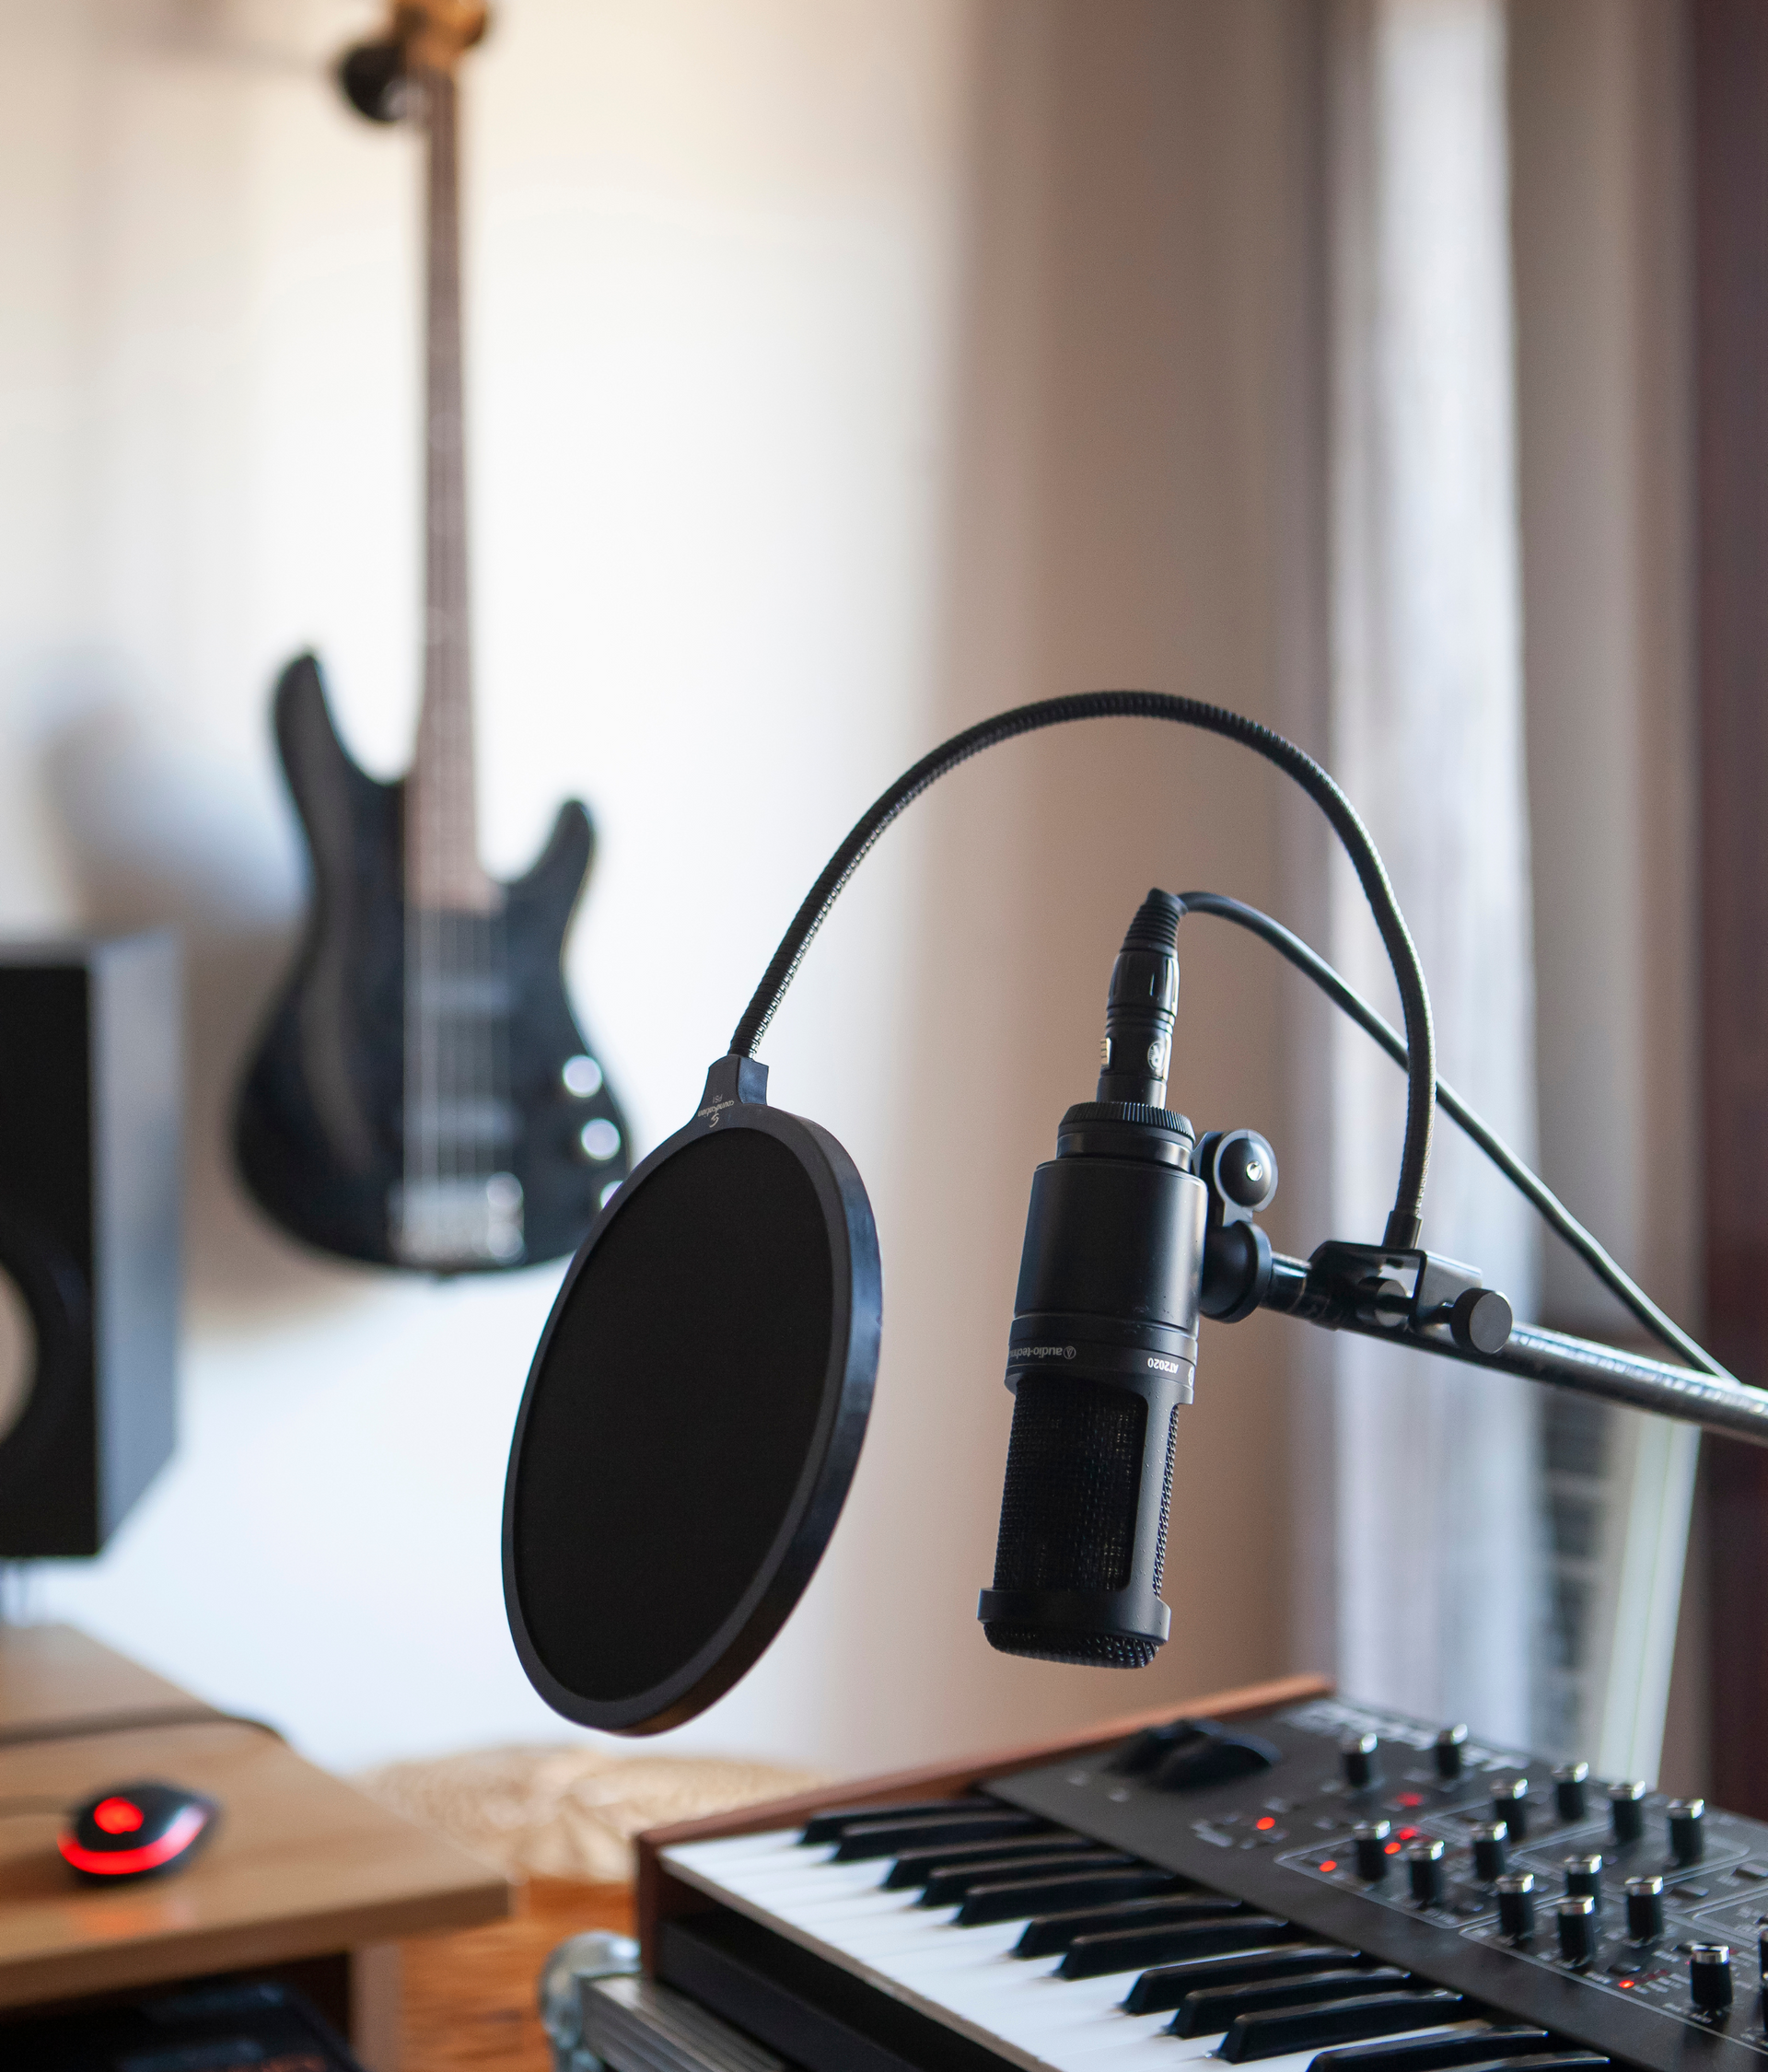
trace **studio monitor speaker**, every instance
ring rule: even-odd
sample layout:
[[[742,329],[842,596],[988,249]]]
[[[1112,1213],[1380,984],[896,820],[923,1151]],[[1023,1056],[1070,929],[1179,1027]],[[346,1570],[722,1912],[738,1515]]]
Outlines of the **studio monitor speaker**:
[[[180,1263],[181,1020],[180,960],[175,937],[157,932],[114,938],[0,943],[0,1558],[94,1555],[169,1457],[174,1442]]]

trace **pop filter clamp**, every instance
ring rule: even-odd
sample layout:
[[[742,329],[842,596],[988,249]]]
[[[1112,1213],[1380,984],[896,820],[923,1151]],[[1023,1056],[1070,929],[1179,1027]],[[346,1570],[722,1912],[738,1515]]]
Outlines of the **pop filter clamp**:
[[[1221,894],[1148,895],[1114,968],[1098,1098],[1070,1110],[1034,1184],[1006,1376],[1017,1395],[995,1578],[978,1612],[994,1647],[1041,1659],[1140,1666],[1167,1637],[1161,1583],[1179,1411],[1191,1398],[1199,1317],[1235,1322],[1263,1308],[1768,1444],[1768,1391],[1744,1386],[1669,1318],[1437,1075],[1429,997],[1416,950],[1371,836],[1332,778],[1292,742],[1242,716],[1188,698],[1114,690],[1022,705],[959,734],[915,764],[855,824],[794,918],[689,1123],[643,1161],[605,1206],[572,1264],[537,1350],[517,1422],[506,1493],[503,1576],[512,1635],[529,1679],[552,1707],[582,1724],[624,1733],[650,1733],[691,1718],[746,1672],[795,1607],[832,1534],[856,1461],[878,1362],[882,1294],[875,1226],[857,1170],[826,1130],[768,1107],[756,1049],[833,901],[890,823],[938,778],[988,747],[1047,727],[1107,716],[1173,721],[1239,741],[1293,777],[1320,808],[1350,857],[1388,952],[1403,1009],[1403,1037],[1282,925]],[[1406,1067],[1409,1095],[1395,1202],[1379,1245],[1331,1240],[1304,1261],[1274,1252],[1255,1217],[1275,1193],[1275,1155],[1255,1131],[1204,1134],[1163,1104],[1178,985],[1176,931],[1187,912],[1221,917],[1262,937]],[[1421,1249],[1423,1198],[1436,1108],[1452,1118],[1683,1367],[1513,1321],[1509,1303],[1471,1268]]]

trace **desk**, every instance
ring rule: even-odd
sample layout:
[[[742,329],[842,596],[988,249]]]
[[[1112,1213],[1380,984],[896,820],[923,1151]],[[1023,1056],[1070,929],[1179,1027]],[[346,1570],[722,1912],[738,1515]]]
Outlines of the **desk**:
[[[392,2072],[398,2055],[397,1938],[494,1922],[511,1911],[507,1881],[452,1845],[408,1823],[301,1759],[272,1734],[217,1717],[23,1742],[13,1737],[59,1722],[204,1709],[186,1693],[69,1627],[0,1628],[0,1800],[43,1797],[72,1805],[103,1784],[158,1776],[195,1787],[221,1801],[223,1816],[214,1837],[184,1872],[110,1889],[78,1885],[55,1851],[55,1816],[16,1816],[0,1821],[0,2020],[5,2013],[203,1976],[242,1972],[283,1977],[303,1988],[346,2033],[373,2072]]]

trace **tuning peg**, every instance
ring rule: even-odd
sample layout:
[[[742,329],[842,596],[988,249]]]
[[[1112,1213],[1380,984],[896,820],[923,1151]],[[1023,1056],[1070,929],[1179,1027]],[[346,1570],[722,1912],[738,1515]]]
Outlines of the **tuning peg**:
[[[396,41],[378,41],[356,45],[346,51],[337,65],[338,82],[345,97],[357,112],[372,121],[384,123],[397,122],[405,111],[406,82],[404,51]]]

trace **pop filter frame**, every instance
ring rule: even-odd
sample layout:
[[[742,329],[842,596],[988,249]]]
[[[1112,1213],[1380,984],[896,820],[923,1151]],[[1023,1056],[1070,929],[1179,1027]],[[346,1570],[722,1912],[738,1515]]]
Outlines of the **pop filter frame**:
[[[881,1337],[881,1273],[875,1222],[858,1170],[835,1138],[817,1124],[765,1104],[766,1067],[733,1054],[713,1065],[695,1116],[638,1165],[604,1208],[570,1267],[536,1351],[516,1425],[506,1489],[503,1531],[504,1592],[513,1640],[529,1678],[552,1708],[584,1727],[635,1736],[665,1730],[704,1710],[749,1670],[795,1608],[826,1548],[849,1489],[868,1417]],[[689,1635],[666,1667],[641,1666],[635,1688],[584,1688],[609,1681],[583,1655],[586,1622],[570,1608],[589,1533],[559,1517],[558,1481],[542,1492],[561,1429],[582,1429],[596,1377],[580,1360],[584,1321],[629,1229],[656,1252],[655,1217],[647,1221],[646,1190],[700,1171],[711,1143],[757,1132],[774,1149],[743,1147],[781,1174],[802,1212],[795,1223],[798,1258],[781,1261],[785,1273],[827,1274],[827,1298],[795,1306],[793,1323],[813,1336],[799,1345],[803,1425],[784,1445],[802,1448],[802,1461],[782,1503],[767,1507],[761,1554],[745,1554],[748,1580],[705,1630]],[[648,1554],[681,1553],[674,1544],[620,1550],[638,1568],[635,1586],[667,1597],[643,1567]],[[776,1404],[753,1399],[742,1406],[759,1440]],[[782,1228],[759,1228],[752,1238],[778,1253],[794,1241]],[[627,1368],[634,1359],[649,1380],[642,1343],[611,1364]],[[702,1577],[715,1596],[719,1577]]]

